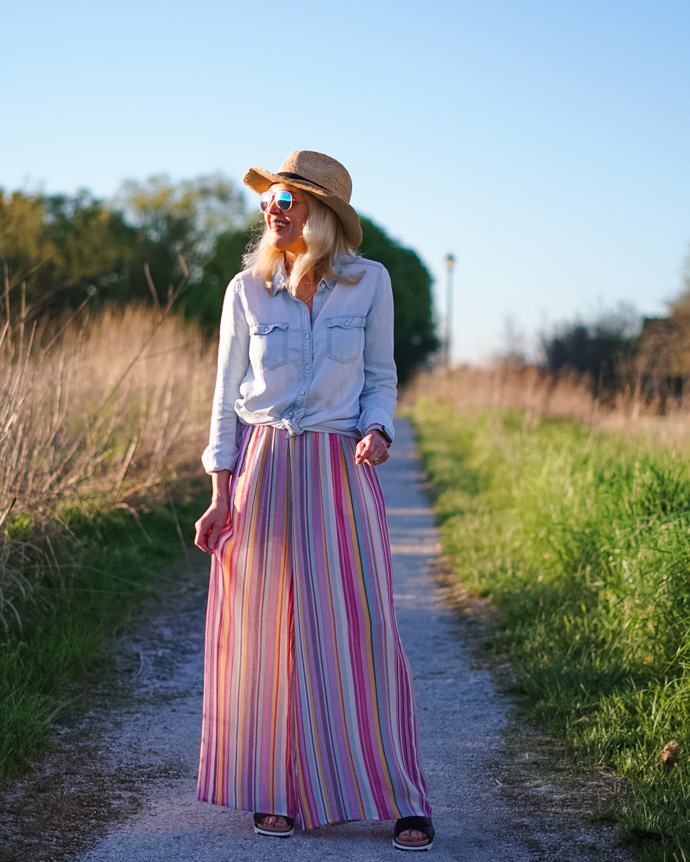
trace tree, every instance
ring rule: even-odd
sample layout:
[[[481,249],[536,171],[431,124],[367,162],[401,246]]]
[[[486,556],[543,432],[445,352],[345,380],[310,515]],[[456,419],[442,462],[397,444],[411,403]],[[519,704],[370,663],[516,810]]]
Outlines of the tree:
[[[677,314],[684,316],[690,316],[690,247],[689,245],[683,265],[682,280],[683,285],[680,293],[676,299],[671,302],[669,308],[671,317]]]
[[[672,396],[676,399],[686,397],[690,380],[690,247],[684,262],[683,275],[683,287],[677,298],[670,303],[668,316],[664,318],[646,318],[639,341],[638,362],[639,373],[647,391],[660,399],[659,410],[665,410],[665,401],[668,396]]]
[[[0,258],[7,275],[8,301],[16,296],[19,285],[23,283],[27,286],[28,302],[34,301],[40,293],[36,286],[41,278],[45,276],[46,268],[53,265],[58,251],[45,229],[45,202],[41,196],[33,196],[17,191],[7,196],[0,188]]]
[[[415,369],[424,363],[431,353],[438,349],[439,342],[434,330],[431,286],[432,282],[431,276],[419,257],[412,249],[406,248],[390,238],[383,229],[367,218],[361,218],[364,239],[360,251],[363,256],[381,262],[390,273],[395,303],[395,357],[400,380],[403,384]]]
[[[214,245],[199,280],[188,287],[182,298],[182,303],[186,316],[195,318],[204,326],[212,330],[217,328],[222,307],[225,290],[229,282],[242,268],[242,257],[253,237],[259,233],[263,225],[263,221],[258,215],[248,227],[221,233],[216,237]]]
[[[47,197],[16,192],[9,197],[0,194],[0,257],[7,269],[10,292],[10,305],[16,303],[19,285],[24,285],[28,319],[42,313],[51,313],[65,307],[79,305],[87,295],[87,289],[92,286],[105,298],[119,298],[118,287],[128,279],[127,265],[135,233],[125,225],[120,214],[107,209],[103,203],[82,189],[75,196],[57,195]]]
[[[246,222],[244,198],[231,181],[220,174],[214,174],[174,184],[167,175],[152,176],[144,182],[128,180],[123,183],[117,201],[124,208],[125,220],[139,231],[132,258],[131,275],[133,290],[137,294],[148,292],[144,268],[148,264],[155,285],[165,292],[178,283],[183,275],[180,257],[184,259],[192,283],[201,278],[204,267],[220,234],[242,228]]]
[[[165,176],[153,177],[142,183],[130,180],[124,183],[120,196],[121,210],[115,204],[107,205],[82,188],[75,196],[63,195],[42,196],[18,192],[6,196],[0,189],[0,270],[6,268],[8,275],[7,305],[17,301],[20,285],[24,285],[29,314],[52,313],[68,306],[77,307],[89,293],[95,293],[95,303],[110,300],[125,302],[136,297],[150,297],[147,267],[157,289],[164,295],[180,282],[183,267],[187,267],[190,284],[200,278],[219,235],[246,225],[243,196],[228,179],[216,174],[174,184]]]
[[[45,216],[46,232],[57,251],[51,276],[55,284],[51,307],[74,306],[82,302],[89,287],[95,288],[99,303],[109,300],[124,301],[131,296],[129,289],[129,267],[136,239],[136,231],[125,223],[121,212],[108,209],[102,201],[92,196],[88,190],[81,189],[75,196],[54,195],[45,199]],[[49,292],[45,299],[51,298]]]
[[[613,311],[604,313],[591,323],[578,321],[561,325],[548,335],[542,335],[542,348],[544,353],[546,369],[551,373],[559,373],[565,369],[590,376],[593,393],[599,396],[605,389],[610,391],[620,384],[618,379],[621,361],[633,355],[637,347],[637,339],[640,329],[640,317],[631,306],[621,304]]]

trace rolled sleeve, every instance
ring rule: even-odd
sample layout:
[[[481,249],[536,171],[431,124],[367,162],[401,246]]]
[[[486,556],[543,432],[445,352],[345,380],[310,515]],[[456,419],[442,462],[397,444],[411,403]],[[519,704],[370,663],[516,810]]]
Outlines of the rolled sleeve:
[[[394,359],[393,317],[393,297],[389,273],[381,266],[377,286],[372,304],[367,315],[365,334],[364,357],[364,384],[360,397],[360,416],[357,429],[363,435],[374,425],[382,426],[389,438],[394,439],[394,430],[393,419],[397,397],[397,374]]]
[[[223,470],[233,470],[237,459],[238,450],[237,446],[228,447],[217,445],[213,446],[209,444],[204,451],[201,458],[202,464],[205,470],[209,474]]]
[[[239,282],[237,277],[230,282],[226,291],[221,319],[216,383],[213,401],[209,443],[202,455],[202,463],[207,473],[234,468],[238,452],[236,444],[237,418],[235,404],[240,392],[240,386],[249,366],[249,329],[244,308],[238,288]]]

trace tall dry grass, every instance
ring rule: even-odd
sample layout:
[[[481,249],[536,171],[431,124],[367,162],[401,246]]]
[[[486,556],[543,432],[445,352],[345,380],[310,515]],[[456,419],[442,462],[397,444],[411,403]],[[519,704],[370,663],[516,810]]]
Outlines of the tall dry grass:
[[[623,385],[617,393],[605,399],[593,396],[590,378],[575,375],[548,375],[535,366],[522,366],[506,362],[487,368],[465,366],[449,369],[438,369],[418,375],[406,388],[401,401],[411,407],[423,396],[449,404],[462,413],[469,413],[492,408],[524,410],[526,424],[533,416],[546,415],[577,421],[587,426],[604,430],[625,430],[650,434],[662,444],[672,444],[690,438],[690,405],[644,390],[634,377],[630,385]]]
[[[116,504],[128,495],[150,491],[162,478],[173,476],[197,463],[207,435],[215,367],[216,342],[206,339],[197,328],[162,310],[132,306],[109,309],[65,323],[55,322],[32,329],[6,324],[0,332],[0,620],[16,607],[12,597],[28,595],[41,573],[51,566],[49,542],[38,548],[22,530],[7,530],[30,512],[35,527],[59,516],[60,506],[98,497]]]

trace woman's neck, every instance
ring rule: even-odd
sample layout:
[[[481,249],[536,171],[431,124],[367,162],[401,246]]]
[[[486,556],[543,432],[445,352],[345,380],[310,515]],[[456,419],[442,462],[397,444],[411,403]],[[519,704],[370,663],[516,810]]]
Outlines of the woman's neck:
[[[307,287],[312,286],[320,281],[320,277],[316,271],[313,269],[304,274],[300,280],[300,284]],[[284,263],[285,271],[288,277],[290,276],[297,256],[286,252],[284,254]]]

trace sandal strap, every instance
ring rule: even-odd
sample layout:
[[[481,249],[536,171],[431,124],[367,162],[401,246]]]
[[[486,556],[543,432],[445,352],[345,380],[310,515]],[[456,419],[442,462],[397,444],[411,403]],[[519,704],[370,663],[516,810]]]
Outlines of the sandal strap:
[[[394,828],[394,837],[398,838],[401,833],[408,830],[417,830],[421,832],[431,839],[433,839],[435,832],[431,819],[423,816],[409,816],[398,819]]]

